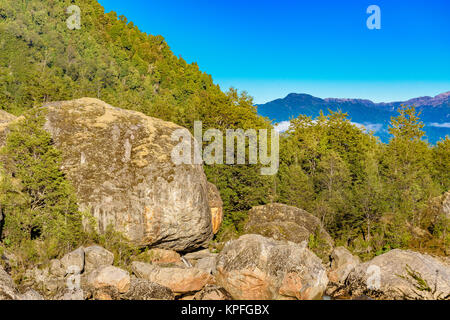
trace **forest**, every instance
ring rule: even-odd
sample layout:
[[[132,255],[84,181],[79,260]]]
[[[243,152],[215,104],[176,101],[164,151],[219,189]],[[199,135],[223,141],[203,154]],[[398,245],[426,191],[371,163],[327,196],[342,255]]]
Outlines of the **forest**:
[[[26,115],[24,125],[13,130],[1,154],[10,160],[4,162],[4,167],[15,166],[22,184],[21,190],[15,190],[10,181],[2,181],[0,189],[0,204],[14,212],[9,228],[11,235],[24,224],[17,209],[33,212],[33,223],[27,222],[32,230],[34,223],[44,227],[49,216],[56,218],[47,233],[52,233],[67,206],[76,213],[76,201],[69,186],[57,169],[60,153],[51,146],[51,139],[40,129],[41,119],[29,110],[46,102],[89,97],[97,98],[117,107],[138,111],[150,116],[173,122],[193,131],[194,121],[201,120],[204,129],[269,129],[273,127],[269,120],[258,115],[256,107],[248,94],[232,88],[225,91],[215,84],[211,76],[201,71],[196,63],[189,64],[181,57],[176,57],[162,36],[143,33],[131,22],[113,12],[106,13],[96,0],[80,0],[75,2],[81,9],[81,30],[70,30],[66,24],[66,8],[74,2],[69,0],[8,0],[0,2],[0,109],[15,115]],[[222,241],[240,236],[249,209],[258,205],[276,202],[302,208],[318,217],[337,244],[345,246],[365,260],[395,248],[409,248],[448,256],[450,241],[450,222],[436,207],[441,195],[450,189],[450,137],[442,138],[435,146],[427,142],[420,117],[413,106],[404,106],[390,122],[390,143],[383,143],[371,133],[362,130],[351,123],[351,116],[341,112],[332,112],[314,119],[304,116],[292,119],[290,129],[280,136],[280,168],[275,176],[260,176],[260,165],[204,165],[208,180],[218,187],[224,203],[225,220],[214,241]],[[77,232],[68,241],[74,248],[80,236],[79,216],[75,213],[73,225]],[[52,210],[31,208],[36,199],[53,206]],[[46,161],[46,166],[29,155],[31,149]],[[52,186],[46,194],[39,194],[43,184]],[[29,196],[25,201],[13,198],[23,193]],[[11,238],[26,241],[19,234]],[[41,177],[39,183],[35,179],[37,171]],[[63,235],[69,230],[58,230]]]

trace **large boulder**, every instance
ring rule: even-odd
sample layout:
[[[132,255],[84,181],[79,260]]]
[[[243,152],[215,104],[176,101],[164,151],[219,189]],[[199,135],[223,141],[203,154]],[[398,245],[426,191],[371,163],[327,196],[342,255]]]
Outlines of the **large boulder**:
[[[130,289],[127,293],[122,296],[122,299],[129,300],[174,300],[174,296],[172,292],[169,288],[163,286],[145,279],[133,278],[131,281]]]
[[[428,255],[408,250],[395,249],[376,257],[368,262],[356,266],[349,274],[346,280],[346,288],[352,296],[366,295],[373,298],[384,299],[450,299],[450,266]]]
[[[16,117],[14,115],[10,114],[3,110],[0,110],[0,124],[3,124],[8,123],[16,119]]]
[[[33,289],[30,289],[24,293],[20,295],[20,300],[25,300],[29,301],[38,300],[45,300],[43,296],[42,298],[42,295]]]
[[[129,288],[126,292],[121,292],[117,286],[111,285],[106,285],[98,287],[92,287],[92,286],[85,288],[85,292],[84,296],[88,299],[101,300],[174,300],[174,295],[170,289],[148,280],[132,277],[130,281]]]
[[[344,287],[345,281],[348,275],[355,267],[361,263],[361,261],[359,257],[353,255],[349,250],[344,247],[335,247],[333,251],[330,256],[331,262],[330,268],[328,271],[328,276],[329,282],[326,293],[331,296],[338,296],[345,291]]]
[[[59,295],[55,296],[53,300],[75,301],[78,301],[85,300],[85,294],[83,290],[79,288],[75,288],[69,289],[71,288],[65,288]]]
[[[202,249],[204,250],[200,250],[193,252],[191,252],[187,253],[182,257],[192,263],[196,263],[194,262],[196,261],[204,258],[215,257],[218,255],[216,253],[212,253],[209,249]]]
[[[359,257],[352,255],[350,251],[344,247],[335,247],[331,255],[331,266],[328,275],[330,282],[338,284],[343,284],[345,281],[348,275],[355,267],[361,263],[361,261]]]
[[[223,218],[223,202],[221,198],[220,193],[216,186],[213,184],[208,182],[207,186],[208,190],[208,196],[209,204],[211,212],[212,223],[213,233],[215,234],[219,231]]]
[[[85,264],[85,253],[83,247],[81,247],[67,254],[62,258],[61,259],[61,265],[64,270],[66,274],[79,274],[83,272]]]
[[[183,128],[171,123],[146,116],[141,113],[113,107],[97,99],[84,98],[72,101],[45,103],[46,120],[45,128],[51,135],[57,148],[62,151],[63,169],[69,179],[75,187],[81,210],[90,211],[98,222],[98,231],[105,232],[110,225],[117,231],[121,232],[136,246],[146,246],[150,245],[180,251],[189,251],[206,245],[213,237],[206,178],[201,165],[174,165],[171,156],[172,150],[180,141],[173,141],[171,136],[174,131]]]
[[[162,249],[158,248],[154,248],[143,252],[136,257],[136,260],[149,263],[163,265],[183,265],[180,254],[172,250]]]
[[[49,263],[49,273],[57,277],[63,277],[66,275],[66,271],[63,266],[61,262],[61,260],[56,259],[52,259]]]
[[[43,294],[47,298],[53,298],[61,293],[61,291],[67,287],[67,280],[64,276],[66,272],[61,272],[57,275],[50,272],[51,265],[50,268],[42,268],[35,267],[31,269],[26,270],[24,275],[22,284],[28,287],[38,289],[40,294]],[[80,275],[75,272],[71,272],[79,270],[76,268],[69,268],[68,270],[70,273],[69,277],[76,277]],[[66,269],[61,268],[62,271]]]
[[[195,294],[192,298],[194,300],[232,300],[232,298],[225,289],[222,288],[215,285],[208,285],[200,291]]]
[[[128,272],[122,269],[112,266],[104,266],[88,274],[87,280],[88,286],[92,288],[97,290],[105,288],[111,287],[115,289],[120,293],[125,293],[129,291],[130,287],[131,278]]]
[[[85,258],[85,272],[88,273],[103,266],[109,266],[113,265],[114,259],[114,254],[100,246],[95,245],[84,248]]]
[[[131,267],[134,273],[137,277],[142,278],[169,288],[176,294],[181,294],[199,291],[208,284],[213,282],[212,276],[208,272],[195,268],[179,268],[175,267],[167,268],[163,268],[156,265],[136,261],[132,263]]]
[[[304,241],[309,241],[310,237],[314,235],[317,245],[317,249],[327,254],[331,253],[334,244],[333,240],[322,226],[319,219],[306,211],[295,207],[289,206],[282,204],[275,203],[267,205],[258,206],[251,209],[248,214],[248,221],[244,228],[245,232],[251,234],[258,234],[278,240],[285,240],[300,243]]]
[[[183,256],[183,257],[190,265],[202,270],[203,270],[209,273],[215,273],[216,267],[217,253],[213,253],[211,252],[207,249],[203,250],[202,250],[195,252],[189,253]]]
[[[300,300],[320,299],[326,289],[328,281],[326,271],[319,258],[306,248],[306,241],[299,245],[292,242],[277,241],[258,235],[243,235],[239,239],[227,242],[218,257],[216,279],[217,285],[224,288],[234,299],[243,300],[301,299]]]

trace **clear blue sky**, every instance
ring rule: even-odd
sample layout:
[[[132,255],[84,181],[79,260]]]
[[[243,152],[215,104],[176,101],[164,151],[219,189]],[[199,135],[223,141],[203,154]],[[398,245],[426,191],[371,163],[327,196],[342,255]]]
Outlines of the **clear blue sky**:
[[[291,92],[308,93],[322,98],[331,97],[366,98],[376,101],[388,101],[401,100],[423,95],[433,95],[450,90],[450,0],[343,0],[339,1],[319,0],[272,0],[226,0],[100,0],[106,11],[113,11],[124,15],[144,32],[164,37],[175,54],[181,56],[188,62],[197,62],[202,70],[212,75],[215,82],[225,89],[231,86],[248,91],[260,103],[282,97]],[[381,7],[381,30],[369,30],[366,26],[367,15],[366,10],[371,3]]]

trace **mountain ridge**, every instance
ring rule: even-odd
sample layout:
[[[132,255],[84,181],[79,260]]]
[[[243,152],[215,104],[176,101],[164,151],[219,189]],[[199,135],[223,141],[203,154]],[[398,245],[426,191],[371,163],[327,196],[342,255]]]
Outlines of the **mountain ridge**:
[[[368,99],[350,98],[321,98],[303,93],[290,93],[284,98],[279,98],[264,104],[258,104],[257,107],[259,114],[270,119],[275,123],[283,123],[282,130],[287,128],[287,121],[302,114],[316,118],[322,110],[325,114],[329,114],[329,110],[335,111],[340,110],[348,114],[349,118],[356,124],[374,130],[376,135],[384,142],[388,141],[390,136],[388,132],[388,128],[391,117],[396,115],[396,111],[403,105],[414,105],[420,114],[421,119],[425,124],[426,137],[430,143],[435,143],[440,139],[450,134],[450,90],[432,97],[426,96],[412,98],[405,101],[383,102],[374,102]]]

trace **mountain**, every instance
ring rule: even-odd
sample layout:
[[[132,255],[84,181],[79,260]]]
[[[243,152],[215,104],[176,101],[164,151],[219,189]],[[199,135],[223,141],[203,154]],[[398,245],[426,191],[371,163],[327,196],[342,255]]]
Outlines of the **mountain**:
[[[257,109],[259,114],[270,119],[275,123],[278,123],[278,127],[281,131],[287,128],[289,119],[296,117],[301,114],[316,118],[322,110],[327,115],[329,109],[335,111],[340,110],[348,114],[351,121],[358,125],[362,125],[368,130],[373,130],[375,134],[380,137],[383,142],[388,142],[390,136],[388,132],[388,128],[391,117],[397,115],[397,109],[402,105],[415,105],[417,110],[421,112],[420,117],[425,124],[426,135],[429,142],[434,144],[440,139],[450,134],[450,91],[433,97],[428,96],[415,98],[405,101],[382,103],[375,103],[369,100],[359,99],[347,99],[329,98],[323,99],[306,94],[300,94],[292,93],[281,99],[277,99],[264,104],[257,105]]]

